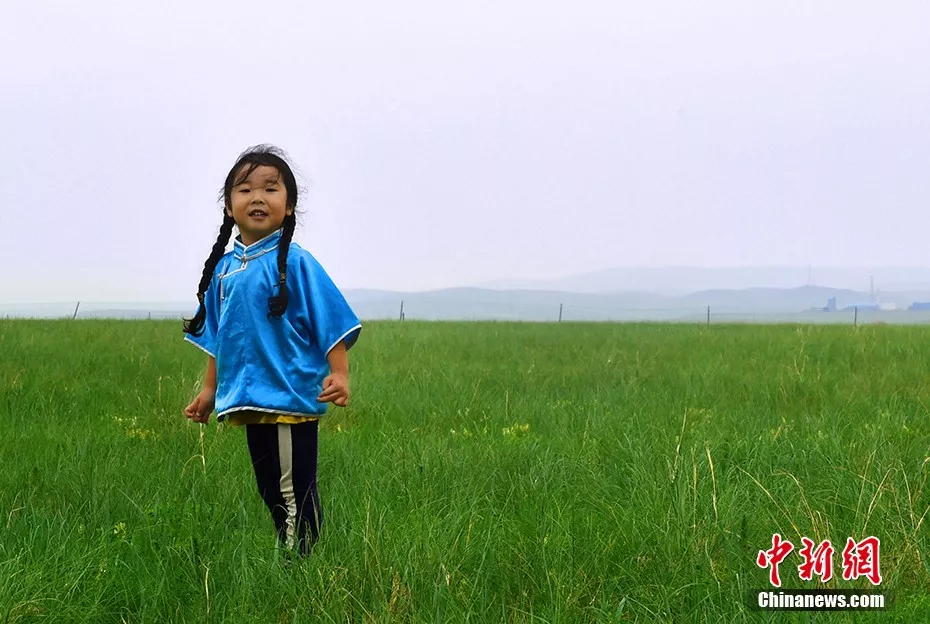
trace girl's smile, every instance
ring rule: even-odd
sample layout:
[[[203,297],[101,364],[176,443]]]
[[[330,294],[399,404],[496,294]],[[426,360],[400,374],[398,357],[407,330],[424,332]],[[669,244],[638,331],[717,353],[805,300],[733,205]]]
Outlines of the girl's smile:
[[[293,209],[289,204],[286,190],[281,181],[280,173],[275,167],[263,165],[252,170],[247,177],[238,179],[231,193],[227,214],[233,218],[240,231],[243,244],[250,245],[272,233],[281,227],[285,217],[293,213]]]

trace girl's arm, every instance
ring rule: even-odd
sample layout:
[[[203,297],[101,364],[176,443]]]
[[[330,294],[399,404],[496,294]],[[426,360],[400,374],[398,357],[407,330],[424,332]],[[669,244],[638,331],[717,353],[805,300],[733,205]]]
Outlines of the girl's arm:
[[[208,357],[207,369],[205,374],[204,389],[212,389],[215,394],[217,384],[216,360],[212,357]]]
[[[326,356],[330,367],[330,373],[323,381],[322,391],[317,400],[321,402],[331,402],[340,407],[345,407],[349,399],[349,384],[348,380],[349,372],[347,352],[344,342],[340,341]]]
[[[349,372],[347,355],[347,351],[344,342],[340,341],[327,355],[327,360],[329,364],[331,374],[341,374],[347,377]]]
[[[207,423],[212,412],[215,406],[215,401],[217,382],[216,363],[214,357],[209,357],[204,382],[204,387],[185,410],[185,415],[194,422]]]

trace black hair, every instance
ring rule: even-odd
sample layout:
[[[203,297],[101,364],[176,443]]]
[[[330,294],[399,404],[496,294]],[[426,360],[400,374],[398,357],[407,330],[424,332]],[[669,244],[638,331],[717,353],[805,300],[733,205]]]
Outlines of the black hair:
[[[205,263],[197,293],[199,305],[195,316],[191,319],[185,319],[184,332],[196,336],[202,335],[206,318],[205,295],[219,261],[224,254],[235,224],[234,220],[226,211],[231,208],[231,195],[233,187],[247,179],[254,170],[261,166],[270,166],[276,168],[282,178],[287,197],[287,206],[292,214],[286,215],[282,224],[283,232],[279,242],[277,262],[279,275],[278,284],[278,294],[269,298],[269,315],[279,319],[286,311],[288,304],[288,291],[286,285],[286,273],[287,259],[296,224],[296,208],[298,201],[298,190],[296,179],[283,151],[274,146],[264,144],[251,147],[241,154],[227,175],[222,192],[224,218],[216,241],[210,255]]]

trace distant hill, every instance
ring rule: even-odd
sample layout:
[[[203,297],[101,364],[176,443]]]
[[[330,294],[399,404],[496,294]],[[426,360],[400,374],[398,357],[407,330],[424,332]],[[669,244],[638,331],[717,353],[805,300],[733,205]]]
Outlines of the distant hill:
[[[763,288],[706,290],[681,296],[674,296],[643,292],[597,293],[579,293],[538,290],[503,290],[468,288],[440,290],[420,293],[368,292],[356,298],[353,291],[347,291],[346,296],[359,315],[365,318],[399,318],[401,301],[406,318],[439,319],[483,319],[558,320],[560,307],[563,320],[620,320],[649,319],[662,320],[684,318],[705,314],[709,305],[713,314],[796,314],[827,306],[828,298],[835,297],[837,309],[871,303],[869,292],[810,286],[788,289]],[[930,300],[926,292],[881,293],[880,302],[905,309],[915,301]]]
[[[365,318],[399,318],[402,304],[405,317],[431,320],[448,319],[469,319],[558,320],[561,305],[563,319],[594,320],[622,319],[642,315],[643,310],[675,311],[674,299],[651,293],[623,293],[615,294],[581,293],[523,290],[506,291],[472,288],[457,288],[432,291],[407,293],[366,291],[358,297],[356,291],[346,291],[346,297],[359,316]]]
[[[400,292],[372,289],[345,290],[345,296],[362,320],[399,319],[402,305],[405,318],[429,320],[494,320],[557,321],[560,317],[566,321],[694,320],[706,318],[709,307],[712,318],[738,320],[804,319],[813,322],[846,322],[840,311],[831,315],[822,311],[830,298],[835,298],[837,310],[855,306],[874,303],[869,290],[803,285],[788,288],[770,287],[727,288],[723,287],[676,293],[645,289],[622,289],[600,292],[581,292],[566,290],[518,288],[504,290],[493,288],[456,288],[419,292]],[[81,303],[78,318],[178,319],[192,315],[195,306],[185,303],[143,303],[129,304]],[[918,314],[904,312],[914,301],[930,301],[930,288],[897,291],[877,290],[875,299],[884,305],[899,308],[889,318],[891,322],[912,322]],[[72,302],[28,306],[0,305],[0,316],[51,318],[71,318],[76,304]],[[709,280],[711,274],[698,269],[691,276]],[[747,275],[731,273],[727,279],[748,279]],[[674,283],[670,273],[663,285],[670,286]],[[601,277],[617,274],[605,271]]]
[[[731,268],[708,268],[665,266],[616,268],[544,280],[500,280],[479,284],[479,287],[500,290],[528,289],[594,293],[601,292],[641,291],[673,295],[680,295],[718,289],[731,290],[755,288],[792,289],[804,286],[819,286],[868,292],[873,278],[875,287],[881,291],[930,291],[930,268],[923,267],[835,268],[792,266]]]

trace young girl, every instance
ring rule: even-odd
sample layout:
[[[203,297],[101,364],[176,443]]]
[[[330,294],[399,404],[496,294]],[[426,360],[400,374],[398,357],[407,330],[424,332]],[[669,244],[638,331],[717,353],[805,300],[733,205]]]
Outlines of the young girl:
[[[359,336],[362,326],[345,299],[313,256],[293,241],[298,193],[295,177],[282,152],[271,146],[256,146],[243,153],[229,172],[223,188],[224,218],[218,238],[204,268],[197,295],[199,304],[196,315],[184,323],[185,338],[209,355],[204,387],[184,411],[189,420],[206,424],[215,407],[219,420],[244,427],[259,492],[270,512],[282,544],[306,554],[319,535],[323,515],[317,491],[318,418],[326,413],[328,402],[344,407],[350,398],[347,353]],[[235,224],[239,231],[232,252],[224,253]]]

